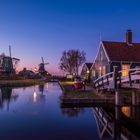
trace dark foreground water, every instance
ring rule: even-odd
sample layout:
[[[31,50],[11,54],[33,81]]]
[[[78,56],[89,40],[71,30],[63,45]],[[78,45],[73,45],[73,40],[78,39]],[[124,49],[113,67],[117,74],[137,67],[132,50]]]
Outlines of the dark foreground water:
[[[2,89],[2,95],[0,107],[0,140],[4,140],[8,139],[17,140],[25,139],[34,140],[61,140],[83,140],[98,139],[98,135],[94,118],[93,114],[90,108],[84,109],[60,109],[59,97],[62,93],[60,88],[57,83],[50,83],[42,87],[33,87],[14,89]]]
[[[93,109],[92,107],[86,108],[60,108],[60,100],[59,98],[62,93],[60,88],[57,83],[48,83],[43,86],[39,86],[23,88],[14,89],[8,88],[2,88],[0,94],[0,140],[97,140],[101,138],[106,140],[111,139],[122,139],[126,137],[133,138],[139,138],[139,136],[132,135],[128,132],[132,129],[125,129],[129,127],[129,123],[125,123],[120,125],[121,121],[120,120],[120,116],[119,112],[124,112],[124,114],[121,118],[126,120],[130,112],[130,108],[128,107],[112,109],[112,108],[97,107]],[[131,126],[136,125],[132,122]],[[140,115],[137,116],[138,120]],[[118,116],[116,115],[118,112]],[[140,130],[138,124],[138,128]],[[136,109],[139,110],[139,108]]]

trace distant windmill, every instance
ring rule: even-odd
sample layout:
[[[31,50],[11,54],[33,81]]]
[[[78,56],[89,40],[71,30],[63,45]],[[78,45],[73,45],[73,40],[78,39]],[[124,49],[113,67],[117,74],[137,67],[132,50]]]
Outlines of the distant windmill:
[[[15,73],[15,69],[17,64],[20,59],[12,57],[14,58],[12,58],[11,50],[11,46],[9,44],[9,56],[5,56],[1,59],[3,59],[3,64],[2,64],[4,71],[8,74],[14,74]]]
[[[41,57],[42,61],[43,62],[39,64],[39,72],[41,75],[46,73],[45,66],[46,65],[50,64],[48,63],[44,63],[44,61],[43,57]]]

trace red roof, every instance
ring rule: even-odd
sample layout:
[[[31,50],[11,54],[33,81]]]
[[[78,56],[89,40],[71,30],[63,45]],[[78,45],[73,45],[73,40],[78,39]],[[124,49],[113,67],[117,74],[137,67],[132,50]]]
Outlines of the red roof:
[[[116,42],[106,41],[102,41],[103,44],[107,54],[111,62],[112,61],[126,61],[133,62],[131,61],[136,62],[140,62],[140,43],[131,43],[133,44],[128,46],[125,42]]]

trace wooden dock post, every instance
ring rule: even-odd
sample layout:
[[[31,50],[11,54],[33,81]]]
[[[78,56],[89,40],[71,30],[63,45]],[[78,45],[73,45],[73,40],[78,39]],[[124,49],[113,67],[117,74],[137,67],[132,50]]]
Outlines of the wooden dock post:
[[[136,91],[134,91],[136,90],[132,91],[132,105],[138,105],[138,95]]]
[[[118,88],[117,83],[118,70],[118,68],[119,67],[115,66],[113,68],[113,79],[114,85],[114,89],[117,89]]]
[[[115,90],[115,105],[119,106],[122,105],[122,98],[121,91],[119,90]]]
[[[120,120],[121,118],[121,107],[120,106],[116,106],[115,109],[115,116],[116,120]]]

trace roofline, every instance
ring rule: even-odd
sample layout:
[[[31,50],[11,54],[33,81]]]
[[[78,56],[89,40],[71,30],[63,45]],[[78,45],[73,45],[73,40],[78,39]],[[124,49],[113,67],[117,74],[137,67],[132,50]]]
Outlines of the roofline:
[[[121,62],[128,63],[140,63],[140,62],[134,61],[110,61],[110,63],[115,62],[120,62],[123,63]]]
[[[101,45],[105,53],[105,55],[107,58],[108,62],[110,62],[110,60],[104,47],[103,41],[100,41],[99,47],[95,58],[93,64],[94,64],[99,52]]]
[[[92,70],[93,66],[94,66],[95,62],[93,62],[91,67],[90,70]]]
[[[98,49],[94,60],[92,65],[90,69],[92,69],[93,65],[94,66],[96,58],[97,58],[99,52],[102,42],[103,41],[100,41]]]
[[[86,66],[87,70],[88,68],[86,64],[85,62],[84,64],[81,71],[82,72],[84,66]]]
[[[107,58],[108,62],[110,62],[110,60],[106,50],[104,46],[103,41],[101,41],[102,47],[104,51]]]
[[[101,42],[100,40],[99,46],[97,51],[96,56],[93,63],[94,64],[99,52],[101,46]]]
[[[84,63],[81,70],[80,75],[82,74],[83,69],[85,65],[85,63]]]
[[[93,64],[94,63],[91,63],[91,67],[89,69],[87,65],[88,62],[86,63],[85,64],[88,70],[90,70]],[[90,62],[89,61],[89,63],[90,63]]]

